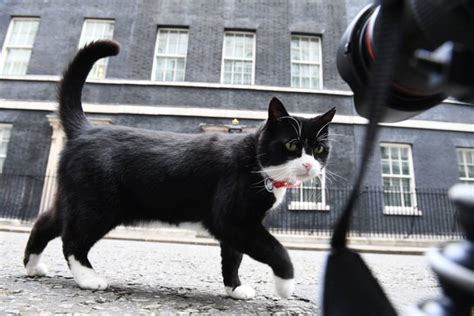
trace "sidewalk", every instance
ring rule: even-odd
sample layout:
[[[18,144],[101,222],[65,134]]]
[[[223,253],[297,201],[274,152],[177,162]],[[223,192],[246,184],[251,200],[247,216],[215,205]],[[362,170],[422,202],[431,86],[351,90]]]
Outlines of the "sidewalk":
[[[131,240],[185,244],[206,245],[213,245],[217,246],[218,242],[208,234],[196,232],[191,230],[167,228],[158,228],[126,227],[120,226],[107,234],[104,238],[120,240]],[[444,242],[443,240],[413,239],[399,239],[377,238],[351,237],[349,240],[349,247],[363,253],[377,253],[415,255],[423,255],[428,248],[436,246]],[[329,247],[329,242],[330,238],[326,236],[319,236],[288,234],[284,234],[271,232],[286,248],[296,250],[328,251]],[[29,233],[31,229],[31,224],[26,224],[15,221],[0,221],[0,231]]]

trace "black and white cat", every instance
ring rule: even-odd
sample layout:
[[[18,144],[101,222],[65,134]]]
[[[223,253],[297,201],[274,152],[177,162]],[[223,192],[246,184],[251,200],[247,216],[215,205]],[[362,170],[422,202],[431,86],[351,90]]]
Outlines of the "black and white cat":
[[[227,294],[235,299],[251,299],[256,293],[251,287],[241,284],[238,273],[243,254],[270,266],[274,274],[277,295],[288,298],[294,289],[294,271],[288,252],[262,225],[265,215],[282,201],[288,185],[319,176],[328,159],[329,147],[327,140],[328,126],[335,113],[334,108],[322,115],[311,119],[290,116],[280,101],[275,98],[270,101],[267,121],[253,134],[210,135],[206,134],[182,134],[154,131],[118,126],[95,127],[90,125],[83,112],[81,101],[82,89],[87,76],[95,61],[101,58],[118,54],[119,45],[111,41],[97,41],[79,51],[64,74],[59,90],[59,115],[68,140],[62,153],[58,173],[58,190],[54,208],[38,217],[26,246],[24,261],[28,276],[46,275],[46,268],[40,261],[41,254],[49,241],[58,236],[62,237],[64,255],[75,280],[82,289],[102,290],[108,286],[107,281],[94,271],[87,257],[90,248],[109,231],[118,225],[131,225],[138,222],[159,221],[177,225],[183,222],[199,223],[220,242],[223,280]]]

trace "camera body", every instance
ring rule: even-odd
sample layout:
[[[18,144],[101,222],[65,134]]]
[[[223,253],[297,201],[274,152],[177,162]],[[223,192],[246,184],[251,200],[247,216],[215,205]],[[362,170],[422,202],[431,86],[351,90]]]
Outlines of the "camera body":
[[[474,2],[465,0],[440,0],[436,1],[412,0],[405,0],[402,22],[402,42],[395,74],[392,82],[384,116],[380,121],[395,122],[410,118],[436,105],[449,96],[462,101],[474,101],[472,89],[474,81],[474,72],[469,72],[474,56]],[[370,75],[370,68],[377,58],[376,46],[384,43],[375,43],[376,34],[380,21],[379,6],[372,4],[365,7],[349,25],[342,37],[337,54],[337,65],[340,75],[350,86],[354,94],[355,109],[362,116],[366,118],[369,110],[367,101],[370,96],[366,94]]]

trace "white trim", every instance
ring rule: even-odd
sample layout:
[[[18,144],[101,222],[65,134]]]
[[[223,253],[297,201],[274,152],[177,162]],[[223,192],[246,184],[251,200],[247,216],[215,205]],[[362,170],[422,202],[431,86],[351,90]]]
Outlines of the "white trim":
[[[117,104],[96,104],[84,103],[85,112],[104,114],[126,114],[149,115],[181,116],[194,117],[226,118],[235,119],[233,118],[256,120],[265,120],[268,115],[266,111],[250,110],[241,110],[214,108],[203,108],[179,106],[161,106],[139,105]],[[386,123],[382,126],[405,128],[422,129],[474,133],[474,124],[437,121],[411,120],[406,120],[404,124],[394,123]],[[41,111],[57,111],[57,103],[52,102],[20,101],[0,99],[0,109],[26,110]],[[332,122],[337,124],[360,125],[366,125],[368,121],[362,117],[347,115],[340,115],[336,114]],[[294,115],[309,118],[321,113],[293,113]]]
[[[256,60],[256,32],[252,32],[234,31],[229,30],[224,32],[223,42],[222,47],[221,70],[220,83],[223,85],[245,87],[250,85],[232,84],[224,84],[224,70],[225,50],[225,40],[227,34],[231,34],[252,35],[253,39],[252,55],[252,59],[246,58],[226,58],[233,61],[237,60],[244,61],[252,61],[252,72],[251,85],[249,86],[254,86],[255,82]],[[245,36],[244,39],[245,42]]]
[[[40,18],[36,17],[11,17],[10,21],[4,41],[0,56],[0,77],[3,77],[2,76],[7,48],[11,38],[11,34],[13,30],[13,26],[15,21],[22,20],[38,21],[38,27],[39,29]],[[36,36],[36,32],[31,46],[32,47],[23,47],[26,49],[30,49],[32,53]],[[13,78],[27,76],[25,75],[21,75],[17,76],[13,75],[9,75]],[[28,71],[28,66],[27,64],[27,70],[25,71]],[[29,65],[29,60],[28,63]]]
[[[400,207],[388,206],[384,206],[383,213],[385,215],[390,215],[411,216],[422,216],[423,214],[421,210],[416,207]]]

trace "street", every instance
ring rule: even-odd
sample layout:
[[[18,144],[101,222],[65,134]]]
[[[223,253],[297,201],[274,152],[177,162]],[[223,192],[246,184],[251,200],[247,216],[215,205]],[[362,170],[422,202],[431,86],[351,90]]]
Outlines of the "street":
[[[96,271],[109,281],[110,287],[105,291],[93,292],[79,289],[72,278],[62,254],[60,239],[53,240],[47,247],[42,260],[50,268],[46,278],[27,278],[22,264],[23,252],[28,234],[0,232],[0,314],[35,314],[40,312],[63,313],[73,312],[86,313],[144,314],[173,312],[221,314],[225,313],[244,314],[258,313],[263,314],[319,314],[319,290],[325,253],[314,251],[289,251],[295,267],[296,279],[295,293],[290,300],[281,300],[274,295],[273,278],[270,268],[245,256],[240,271],[242,283],[252,286],[257,292],[256,298],[248,301],[238,301],[226,297],[221,276],[219,247],[135,241],[101,240],[92,249],[89,258]],[[365,254],[364,257],[399,311],[421,300],[438,295],[439,288],[434,277],[428,267],[425,258],[420,256],[374,254]]]

